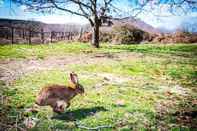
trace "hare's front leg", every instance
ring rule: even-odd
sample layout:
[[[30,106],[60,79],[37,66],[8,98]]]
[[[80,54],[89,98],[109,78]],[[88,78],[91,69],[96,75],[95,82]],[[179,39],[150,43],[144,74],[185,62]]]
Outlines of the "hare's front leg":
[[[65,102],[60,100],[59,102],[58,100],[53,108],[53,111],[59,113],[64,112],[64,110]]]
[[[69,108],[70,104],[70,102],[66,102],[66,108]]]

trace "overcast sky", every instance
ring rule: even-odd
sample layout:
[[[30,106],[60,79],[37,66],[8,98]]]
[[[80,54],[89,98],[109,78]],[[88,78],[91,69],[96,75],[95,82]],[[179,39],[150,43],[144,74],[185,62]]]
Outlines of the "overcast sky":
[[[15,4],[9,0],[0,0],[0,18],[24,19],[27,20],[36,20],[41,21],[47,23],[62,23],[60,24],[69,23],[75,23],[84,24],[89,22],[85,19],[81,17],[61,12],[54,14],[33,13],[28,11],[25,6],[19,6]],[[146,11],[136,16],[145,22],[153,26],[153,27],[170,29],[171,30],[180,27],[181,23],[186,20],[189,21],[190,19],[192,20],[197,19],[197,11],[193,11],[186,14],[182,13],[181,11],[177,11],[177,15],[173,15],[173,14],[169,12],[169,10],[165,4],[160,7],[157,7],[152,10],[150,5],[146,5],[145,9],[150,10],[152,11],[148,12]],[[132,9],[131,6],[134,7],[136,6],[138,0],[122,0],[121,2],[118,6],[122,8],[123,10],[127,12],[131,12],[130,10]]]

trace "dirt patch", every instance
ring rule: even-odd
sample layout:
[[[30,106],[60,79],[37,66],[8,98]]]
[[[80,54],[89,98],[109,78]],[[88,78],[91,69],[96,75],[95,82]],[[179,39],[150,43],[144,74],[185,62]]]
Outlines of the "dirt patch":
[[[114,74],[108,73],[89,73],[83,72],[85,73],[81,74],[81,77],[88,78],[86,77],[91,78],[97,77],[99,78],[103,81],[101,82],[100,82],[96,84],[95,84],[93,88],[99,89],[103,89],[101,88],[107,85],[110,85],[123,86],[123,85],[131,80],[133,80],[133,78],[132,77],[122,76]]]
[[[95,54],[87,54],[71,55],[61,56],[57,57],[57,56],[50,57],[43,59],[25,59],[19,60],[13,59],[1,60],[0,63],[0,80],[7,82],[5,83],[9,83],[12,81],[17,79],[25,74],[35,72],[42,70],[62,69],[67,69],[68,66],[72,64],[93,64],[102,63],[108,61],[108,62],[112,61],[131,60],[129,61],[135,60],[138,58],[143,57],[143,55],[142,54],[132,53],[112,53],[114,54],[106,53],[99,53]]]
[[[126,82],[127,82],[133,78],[128,77],[124,77],[112,74],[106,73],[101,73],[103,74],[99,73],[98,72],[97,76],[102,77],[105,81],[107,83],[111,83],[122,84]]]
[[[167,93],[168,95],[175,94],[181,96],[186,96],[190,94],[190,90],[187,88],[185,88],[179,85],[174,85],[176,86],[160,86],[158,91]]]
[[[12,81],[25,74],[34,72],[42,70],[50,70],[56,68],[65,68],[66,65],[73,64],[83,63],[83,60],[85,56],[81,56],[75,57],[65,56],[67,57],[52,57],[41,60],[37,59],[25,60],[13,60],[1,63],[0,68],[1,77],[0,80],[2,80],[8,82]]]
[[[179,95],[179,97],[173,96],[171,93],[170,96],[166,96],[168,97],[168,99],[161,101],[157,102],[155,107],[156,111],[156,123],[158,128],[164,130],[169,130],[173,127],[188,127],[192,129],[197,129],[197,116],[196,103],[195,104],[196,99],[192,98],[191,99],[188,95],[187,97],[182,91],[182,93],[177,95]],[[180,92],[179,90],[178,92]],[[169,124],[166,124],[167,123]]]

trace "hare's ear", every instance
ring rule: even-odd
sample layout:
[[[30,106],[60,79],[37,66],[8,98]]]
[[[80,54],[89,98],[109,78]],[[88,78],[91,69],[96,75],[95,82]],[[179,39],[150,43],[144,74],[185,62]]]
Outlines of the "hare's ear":
[[[72,83],[77,84],[78,83],[78,79],[77,74],[76,74],[72,72],[71,74],[70,72],[70,79]]]

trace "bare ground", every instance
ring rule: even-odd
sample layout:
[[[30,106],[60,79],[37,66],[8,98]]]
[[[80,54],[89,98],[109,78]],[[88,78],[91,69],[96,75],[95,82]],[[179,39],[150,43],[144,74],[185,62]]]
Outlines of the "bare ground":
[[[26,74],[43,70],[62,69],[66,69],[72,64],[97,64],[102,63],[108,61],[108,62],[113,61],[117,61],[128,60],[133,61],[131,60],[136,60],[136,58],[144,57],[144,55],[137,53],[139,54],[133,53],[120,53],[114,54],[104,53],[100,53],[98,54],[84,54],[76,55],[56,56],[50,57],[43,59],[21,59],[23,60],[11,59],[1,60],[0,63],[0,80],[8,84],[14,80],[15,80]]]

